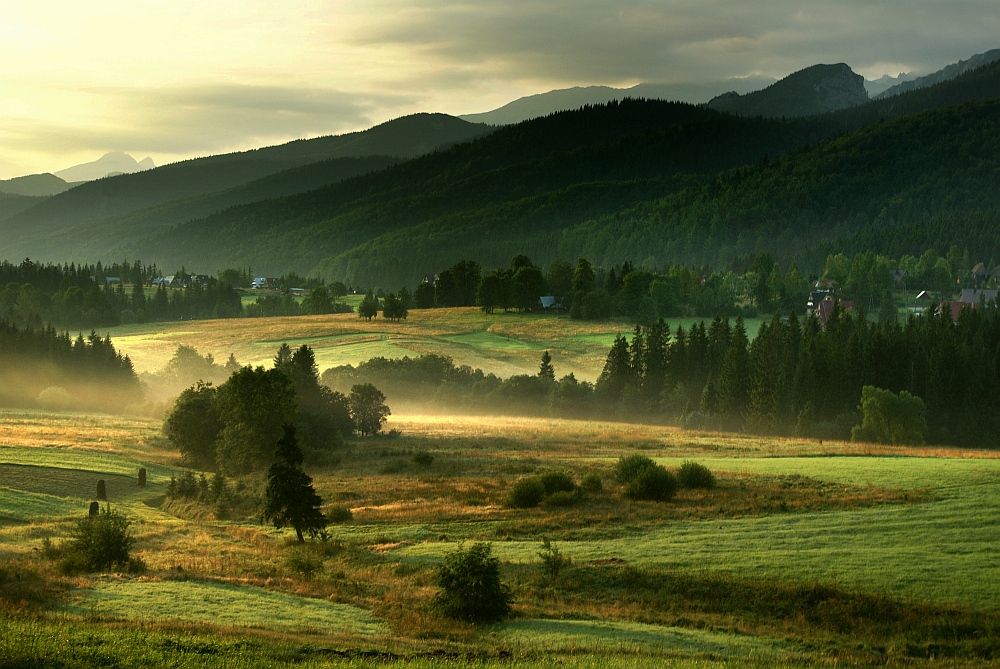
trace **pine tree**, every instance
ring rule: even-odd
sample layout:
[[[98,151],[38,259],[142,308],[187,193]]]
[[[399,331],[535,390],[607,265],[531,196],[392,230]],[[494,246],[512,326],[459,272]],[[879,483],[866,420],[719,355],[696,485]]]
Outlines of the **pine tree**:
[[[287,343],[282,343],[279,347],[273,362],[274,369],[276,369],[290,376],[291,367],[292,351],[290,347]]]
[[[322,501],[312,485],[312,479],[301,469],[303,454],[298,445],[293,425],[283,425],[284,434],[277,444],[276,453],[277,461],[269,467],[266,493],[266,501],[262,519],[271,523],[278,529],[289,526],[294,529],[299,543],[304,543],[304,533],[314,536],[326,526],[326,520],[320,509]]]
[[[555,372],[550,353],[547,350],[542,353],[540,368],[537,376],[544,381],[555,382]]]
[[[608,354],[605,365],[596,385],[596,392],[612,402],[617,402],[625,387],[629,384],[631,377],[631,363],[628,342],[624,336],[617,335]]]
[[[729,346],[726,351],[717,386],[718,413],[733,420],[737,420],[742,417],[747,406],[749,391],[749,372],[750,372],[747,335],[741,317],[739,317],[734,328]]]

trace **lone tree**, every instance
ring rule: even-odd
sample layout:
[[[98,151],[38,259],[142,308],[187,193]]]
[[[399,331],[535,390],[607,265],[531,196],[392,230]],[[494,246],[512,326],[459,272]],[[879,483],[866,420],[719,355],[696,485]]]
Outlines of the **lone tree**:
[[[438,570],[435,580],[440,589],[433,599],[433,606],[442,614],[448,617],[478,624],[496,622],[505,618],[510,612],[510,592],[500,579],[499,560],[491,555],[491,545],[487,543],[477,543],[466,549],[460,546],[456,551],[446,556],[445,561]]]
[[[349,399],[350,412],[357,430],[364,436],[374,435],[380,431],[387,418],[392,413],[385,403],[386,396],[372,384],[357,384],[352,387]]]
[[[370,289],[364,297],[358,308],[359,318],[363,318],[369,321],[377,317],[377,313],[379,308],[379,303],[378,299]]]
[[[294,529],[299,543],[304,543],[304,532],[313,537],[326,526],[326,519],[320,509],[322,501],[313,487],[311,478],[301,469],[303,454],[297,443],[294,426],[286,423],[283,427],[284,434],[277,443],[276,455],[277,461],[269,467],[266,494],[266,502],[262,517],[264,521],[271,522],[277,530],[289,526]]]
[[[549,352],[547,350],[542,353],[540,367],[538,375],[543,381],[555,382],[555,370],[552,364],[552,358]]]

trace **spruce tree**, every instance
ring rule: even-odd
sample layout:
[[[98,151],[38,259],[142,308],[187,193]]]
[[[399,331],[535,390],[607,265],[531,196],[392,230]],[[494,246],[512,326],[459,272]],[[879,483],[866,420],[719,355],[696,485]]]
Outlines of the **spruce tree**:
[[[555,382],[555,372],[550,353],[547,350],[542,353],[540,368],[537,376],[544,381]]]
[[[269,467],[266,493],[266,504],[261,519],[273,523],[275,528],[293,527],[299,543],[304,543],[304,533],[314,536],[326,526],[326,520],[320,509],[322,501],[312,485],[312,480],[301,468],[303,456],[295,435],[295,428],[287,423],[283,428],[284,434],[278,442],[275,454],[277,461]]]

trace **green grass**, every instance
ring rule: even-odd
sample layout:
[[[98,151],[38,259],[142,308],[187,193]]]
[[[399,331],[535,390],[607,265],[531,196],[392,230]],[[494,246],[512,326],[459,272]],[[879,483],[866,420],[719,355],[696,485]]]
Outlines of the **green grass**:
[[[868,589],[900,597],[1000,611],[1000,558],[995,549],[1000,543],[1000,460],[949,460],[932,458],[833,457],[829,458],[763,458],[754,460],[698,458],[714,470],[745,471],[806,475],[851,484],[871,484],[905,489],[930,488],[932,501],[916,504],[890,505],[846,511],[803,512],[713,521],[693,521],[649,528],[633,528],[625,538],[560,542],[563,552],[580,562],[616,558],[642,565],[691,570],[715,570],[801,581],[834,582],[842,587]],[[495,551],[502,559],[521,563],[537,561],[537,541],[496,542]],[[400,553],[417,559],[439,558],[454,546],[430,541],[406,547]]]
[[[453,357],[457,365],[467,364],[503,376],[536,372],[540,351],[551,350],[559,376],[572,372],[580,379],[594,381],[601,372],[608,350],[616,335],[630,333],[633,325],[622,319],[596,322],[570,320],[567,315],[504,313],[486,314],[475,308],[412,310],[408,319],[396,324],[378,318],[371,322],[359,319],[356,314],[271,318],[215,320],[120,326],[108,330],[116,346],[131,357],[138,371],[154,372],[163,367],[180,343],[193,346],[203,354],[211,353],[222,362],[232,353],[243,364],[268,364],[281,341],[296,345],[306,343],[313,347],[321,370],[343,364],[357,364],[376,356],[397,357],[434,353]],[[668,319],[673,332],[680,323],[688,328],[700,319]],[[748,335],[755,336],[762,319],[747,319]],[[348,303],[360,302],[361,296],[349,296]]]
[[[627,653],[664,653],[690,655],[739,656],[777,656],[790,654],[793,647],[768,640],[739,635],[638,623],[597,620],[569,620],[525,619],[498,625],[495,633],[510,646],[545,650],[552,653],[617,651]]]
[[[0,519],[22,523],[33,521],[67,517],[76,515],[81,517],[87,513],[87,506],[78,501],[44,494],[27,492],[4,487],[0,487]]]
[[[178,472],[176,468],[158,464],[141,462],[131,458],[111,452],[55,447],[20,447],[0,446],[0,464],[29,466],[75,470],[102,475],[116,475],[135,479],[140,467],[147,468],[147,483],[152,486],[167,483],[170,477]]]
[[[104,581],[87,590],[84,597],[67,608],[69,613],[98,615],[104,617],[151,621],[171,620],[207,623],[223,626],[300,631],[319,631],[369,636],[385,635],[389,630],[369,612],[353,606],[230,584],[183,581]]]
[[[13,668],[58,667],[62,669],[89,669],[113,666],[123,669],[144,669],[167,666],[182,669],[271,669],[281,667],[304,669],[327,667],[350,669],[375,666],[391,666],[406,669],[509,669],[514,666],[526,669],[707,669],[802,666],[796,659],[783,660],[747,654],[741,657],[703,658],[666,657],[633,652],[553,655],[518,654],[516,647],[510,657],[497,658],[497,650],[470,657],[460,653],[435,657],[397,651],[392,664],[385,664],[384,648],[353,647],[341,658],[316,644],[293,643],[251,637],[214,635],[205,631],[176,631],[131,627],[107,627],[93,622],[64,619],[60,620],[14,619],[0,616],[0,665]]]

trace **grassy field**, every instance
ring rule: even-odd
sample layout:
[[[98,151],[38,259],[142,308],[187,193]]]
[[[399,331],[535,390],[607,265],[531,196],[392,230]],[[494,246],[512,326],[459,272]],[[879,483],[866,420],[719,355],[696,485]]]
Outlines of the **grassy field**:
[[[837,659],[844,664],[921,663],[932,655],[949,655],[959,664],[989,659],[1000,623],[1000,460],[995,453],[749,437],[608,422],[414,415],[391,417],[402,437],[355,440],[339,453],[336,465],[310,471],[325,502],[350,506],[354,520],[330,527],[330,540],[294,547],[289,533],[260,525],[253,517],[222,521],[198,503],[164,503],[165,483],[181,464],[152,421],[18,412],[0,416],[0,655],[32,666],[57,650],[42,637],[80,638],[77,666],[96,666],[94,639],[115,651],[118,666],[138,666],[180,639],[212,649],[220,666],[323,666],[360,660],[301,650],[318,647],[378,653],[418,666],[511,659],[540,666],[643,666],[649,662],[696,666],[789,666]],[[62,542],[85,510],[97,477],[106,479],[112,503],[135,519],[136,551],[149,567],[143,576],[60,577],[38,551],[44,538]],[[514,598],[514,619],[485,629],[441,619],[429,608],[436,565],[461,542],[491,540]],[[630,502],[611,478],[617,456],[641,451],[670,468],[693,458],[715,471],[719,485],[711,491],[683,491],[670,503]],[[605,488],[568,507],[508,509],[501,500],[517,478],[554,470],[599,473]],[[8,596],[3,573],[18,564],[56,591],[41,617],[24,618],[25,597]],[[572,561],[557,580],[541,578],[538,553],[546,536]],[[133,485],[138,465],[149,470],[148,488]],[[168,656],[198,667],[203,659],[193,652]],[[158,641],[126,644],[136,629]],[[433,456],[416,464],[415,452]]]
[[[594,322],[574,321],[565,316],[510,313],[486,314],[475,308],[412,310],[407,320],[395,324],[382,319],[363,321],[354,314],[273,318],[196,321],[120,326],[107,330],[116,346],[131,357],[138,371],[154,372],[162,367],[181,343],[225,361],[232,352],[242,364],[264,364],[272,360],[276,349],[283,341],[293,345],[309,344],[313,348],[321,370],[343,364],[356,364],[376,356],[399,357],[433,353],[450,356],[460,365],[465,364],[504,376],[536,372],[541,351],[550,350],[560,375],[572,372],[583,380],[595,380],[602,369],[610,345],[617,334],[631,332],[631,325],[618,321]],[[690,327],[697,319],[671,319],[671,327]],[[754,336],[761,322],[754,318],[747,322],[748,334]]]

